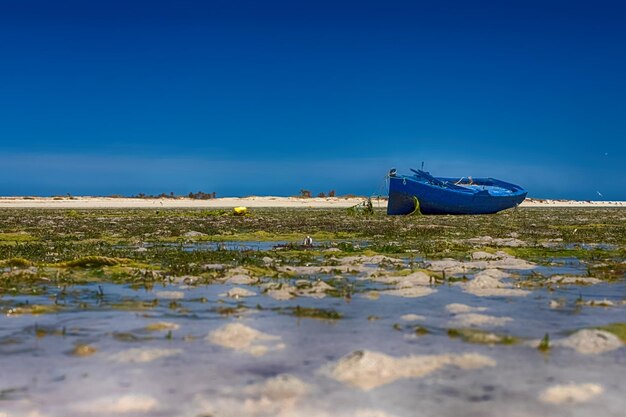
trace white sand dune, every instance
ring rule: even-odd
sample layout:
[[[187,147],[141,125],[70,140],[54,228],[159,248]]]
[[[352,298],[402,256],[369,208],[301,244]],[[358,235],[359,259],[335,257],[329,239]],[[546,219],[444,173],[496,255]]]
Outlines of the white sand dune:
[[[345,197],[307,198],[267,196],[229,197],[204,200],[198,200],[186,198],[158,198],[152,199],[130,198],[98,197],[83,196],[77,197],[25,197],[0,197],[0,208],[58,208],[77,209],[100,208],[229,208],[241,206],[252,207],[288,207],[317,208],[350,207],[361,203],[366,199],[363,197]],[[626,207],[626,201],[583,201],[535,199],[529,198],[522,203],[521,207]],[[374,207],[386,208],[386,200],[374,198],[372,200]]]
[[[156,199],[130,198],[98,197],[80,196],[82,197],[0,197],[0,208],[58,208],[77,209],[100,208],[213,208],[229,208],[242,206],[249,207],[292,207],[313,208],[350,207],[361,203],[366,199],[357,197],[309,198],[263,196],[217,198],[206,200],[201,200],[185,198],[160,198]],[[386,207],[386,201],[382,199],[378,202],[375,198],[373,202],[375,207]]]

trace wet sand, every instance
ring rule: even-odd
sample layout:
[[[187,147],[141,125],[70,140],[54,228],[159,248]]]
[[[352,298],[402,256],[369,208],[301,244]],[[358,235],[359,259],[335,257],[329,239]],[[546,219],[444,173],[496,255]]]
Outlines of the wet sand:
[[[387,216],[381,211],[367,217],[343,209],[325,210],[259,209],[242,218],[223,210],[0,210],[0,417],[131,416],[172,417],[296,417],[529,416],[580,417],[591,415],[621,417],[626,406],[624,364],[626,360],[626,313],[625,211],[616,209],[555,208],[509,210],[494,216]],[[299,244],[308,233],[315,237],[313,247]]]

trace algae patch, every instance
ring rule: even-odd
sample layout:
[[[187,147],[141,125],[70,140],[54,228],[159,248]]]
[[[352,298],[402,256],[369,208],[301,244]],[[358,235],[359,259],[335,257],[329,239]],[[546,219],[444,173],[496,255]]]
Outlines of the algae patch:
[[[96,353],[98,349],[91,345],[83,344],[77,344],[72,350],[70,353],[74,356],[81,357],[85,357],[90,356]]]
[[[21,231],[19,232],[12,232],[0,233],[0,244],[8,244],[28,242],[32,242],[38,240],[37,237],[33,236],[26,232]]]
[[[89,268],[118,265],[126,263],[133,262],[129,259],[123,258],[118,258],[102,256],[88,256],[80,258],[69,261],[59,263],[57,266],[64,267],[72,267]]]
[[[334,310],[314,308],[309,308],[298,306],[294,307],[296,308],[290,309],[292,313],[295,317],[304,318],[309,318],[325,320],[337,320],[342,318],[342,315],[338,312]]]
[[[468,343],[494,345],[495,344],[509,345],[517,343],[519,341],[515,337],[508,335],[498,334],[477,329],[449,329],[447,333],[450,338],[459,338],[463,341]]]
[[[619,322],[617,323],[612,323],[608,325],[597,328],[599,329],[608,332],[616,336],[624,343],[626,343],[626,322]]]

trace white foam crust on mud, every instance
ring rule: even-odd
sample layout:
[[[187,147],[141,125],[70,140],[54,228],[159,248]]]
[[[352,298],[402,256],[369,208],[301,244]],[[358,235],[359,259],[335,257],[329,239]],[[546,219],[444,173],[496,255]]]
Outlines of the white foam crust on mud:
[[[347,355],[335,362],[325,366],[321,369],[321,373],[342,383],[367,391],[382,385],[388,384],[400,379],[421,377],[427,375],[447,366],[452,366],[467,370],[490,366],[495,366],[496,362],[491,358],[475,353],[469,353],[457,355],[452,354],[394,357],[383,353],[365,350],[358,350]]]
[[[214,344],[230,349],[246,353],[255,356],[262,356],[271,351],[281,350],[286,347],[281,341],[281,336],[276,336],[261,332],[241,323],[229,323],[211,332],[205,339]]]
[[[602,280],[592,277],[572,276],[568,276],[556,275],[549,278],[547,282],[558,284],[584,285],[589,285],[598,284],[602,282]]]
[[[422,315],[412,314],[414,313],[410,313],[408,314],[402,315],[400,318],[404,321],[410,321],[408,322],[415,321],[419,321],[426,320],[426,317]]]
[[[159,404],[158,400],[148,395],[128,394],[117,397],[104,397],[96,400],[80,402],[71,407],[79,412],[91,415],[103,415],[118,414],[122,415],[132,413],[132,414],[153,412],[158,408]]]
[[[414,298],[427,296],[436,293],[437,291],[436,289],[425,287],[405,287],[401,288],[380,291],[380,294],[394,296],[410,298]]]
[[[200,396],[196,398],[197,413],[224,416],[264,416],[287,415],[294,412],[298,401],[310,391],[311,386],[291,374],[281,374],[263,381],[255,383],[241,389],[226,387],[221,388],[219,394],[212,398]]]
[[[182,353],[183,349],[171,349],[149,348],[133,348],[118,352],[109,356],[109,360],[120,363],[145,363],[154,361],[161,358],[178,355]]]
[[[441,271],[447,274],[463,274],[478,270],[487,270],[491,269],[504,270],[530,270],[536,268],[537,264],[512,256],[503,251],[499,251],[494,254],[490,254],[485,252],[473,252],[471,261],[461,261],[449,258],[431,261],[427,263],[428,268],[437,271]]]
[[[545,403],[558,405],[565,404],[575,404],[588,402],[604,392],[603,386],[592,383],[583,383],[581,384],[571,383],[569,384],[554,385],[542,391],[539,396],[539,400]]]
[[[463,313],[461,314],[457,314],[451,322],[451,325],[455,327],[467,327],[490,326],[502,326],[514,320],[509,317],[500,317],[476,313]]]
[[[488,309],[485,307],[476,307],[463,304],[459,303],[452,303],[445,306],[445,310],[452,314],[458,314],[478,312],[482,311],[486,311]]]
[[[259,382],[255,383],[241,389],[230,387],[223,387],[217,395],[209,397],[198,395],[195,399],[195,415],[214,415],[222,417],[396,417],[381,410],[360,407],[349,411],[339,410],[332,404],[319,403],[310,401],[309,394],[316,388],[291,374],[281,374]]]
[[[162,299],[169,299],[173,300],[184,299],[184,292],[180,291],[156,291],[155,294],[156,297]]]
[[[226,274],[225,281],[226,283],[238,285],[249,285],[257,283],[259,279],[251,275],[250,271],[243,267],[236,267],[228,270]]]
[[[618,337],[611,333],[603,330],[593,329],[582,329],[567,337],[553,342],[552,346],[564,347],[573,349],[582,354],[590,355],[595,354],[599,354],[615,350],[624,346],[623,342]]]
[[[163,321],[157,321],[159,322],[154,322],[150,323],[146,326],[146,330],[153,331],[163,331],[178,330],[180,327],[180,325],[175,323]]]
[[[488,274],[486,270],[481,272],[468,282],[458,284],[463,287],[464,291],[473,295],[486,297],[493,296],[526,296],[531,292],[513,287],[513,284],[503,281]]]
[[[382,295],[387,295],[412,298],[427,296],[437,292],[436,288],[431,287],[433,280],[431,276],[421,271],[416,271],[405,275],[382,274],[369,276],[371,277],[368,278],[374,281],[392,285],[389,289],[377,291]]]
[[[526,296],[531,292],[517,288],[510,282],[502,281],[513,276],[507,271],[524,271],[536,268],[536,264],[510,255],[505,252],[500,251],[493,254],[481,251],[472,253],[472,261],[460,261],[453,259],[445,259],[432,261],[426,264],[430,269],[444,273],[448,276],[453,275],[469,275],[474,274],[472,279],[467,282],[463,282],[456,284],[463,287],[465,292],[478,296]]]

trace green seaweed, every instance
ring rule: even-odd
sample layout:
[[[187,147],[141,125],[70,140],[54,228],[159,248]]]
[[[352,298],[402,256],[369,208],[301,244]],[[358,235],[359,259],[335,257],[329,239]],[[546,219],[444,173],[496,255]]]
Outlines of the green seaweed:
[[[429,334],[430,332],[428,329],[422,326],[416,326],[414,331],[416,335],[421,336]]]
[[[115,258],[111,257],[99,256],[86,256],[80,258],[69,261],[59,263],[57,266],[66,267],[74,267],[89,268],[107,266],[117,265],[122,264],[129,261],[127,259]]]
[[[604,330],[613,334],[618,337],[625,343],[626,343],[626,322],[615,322],[617,323],[612,323],[605,326],[598,327],[598,329],[603,330]]]
[[[63,307],[57,304],[22,304],[10,308],[7,310],[5,312],[7,316],[15,316],[27,314],[36,315],[48,314],[52,314],[57,313],[63,309]]]
[[[539,351],[546,352],[550,349],[550,338],[548,333],[546,333],[540,342],[537,348]]]
[[[145,341],[154,340],[154,337],[150,336],[141,336],[134,334],[130,332],[113,332],[112,337],[116,340],[122,342],[130,343],[145,342]]]
[[[449,329],[447,332],[448,336],[452,338],[459,338],[465,342],[477,344],[493,344],[510,345],[518,343],[518,339],[513,336],[493,333],[478,329],[469,329],[466,328],[462,329]]]
[[[139,300],[129,299],[127,300],[122,300],[108,304],[109,308],[114,310],[125,311],[142,311],[152,309],[159,305],[158,298],[151,301],[145,301]]]
[[[622,262],[626,255],[626,224],[623,220],[623,209],[615,208],[578,209],[574,208],[554,208],[548,209],[522,208],[506,211],[490,216],[384,216],[384,210],[374,207],[374,216],[351,216],[342,209],[300,209],[290,208],[254,209],[254,216],[238,217],[201,209],[96,209],[84,210],[0,209],[0,259],[25,259],[40,269],[46,268],[48,276],[55,276],[56,269],[72,269],[62,273],[69,284],[80,281],[107,280],[137,284],[147,281],[165,280],[167,276],[193,275],[208,283],[219,277],[220,272],[203,270],[203,264],[219,263],[226,266],[254,266],[264,276],[276,277],[276,272],[266,267],[263,258],[275,259],[277,265],[327,264],[339,263],[331,259],[357,254],[369,255],[384,254],[432,259],[448,257],[465,261],[476,249],[491,252],[502,250],[521,258],[547,264],[556,258],[577,258],[587,263],[589,275],[605,280],[618,280],[626,274],[626,268]],[[277,241],[294,243],[281,249],[263,251],[247,250],[189,250],[182,243],[196,240],[227,241]],[[482,236],[505,239],[514,233],[526,246],[511,248],[500,248],[470,243],[469,239]],[[160,277],[141,277],[131,270],[123,267],[161,271]],[[608,248],[582,249],[577,243],[604,243]],[[304,249],[299,245],[307,234],[314,238],[314,247]],[[193,230],[200,231],[207,236],[185,237],[186,233]],[[541,243],[555,241],[555,247],[545,248]],[[324,252],[329,247],[339,248],[340,252]]]
[[[0,267],[25,268],[32,266],[32,262],[26,259],[19,257],[14,257],[16,258],[12,258],[0,261]]]
[[[37,238],[26,232],[21,231],[19,232],[12,232],[0,233],[0,244],[14,244],[26,242],[36,241]]]
[[[337,320],[342,318],[342,315],[338,312],[334,310],[325,309],[311,308],[302,307],[298,305],[294,308],[289,309],[293,315],[300,318],[309,318],[327,320]]]

